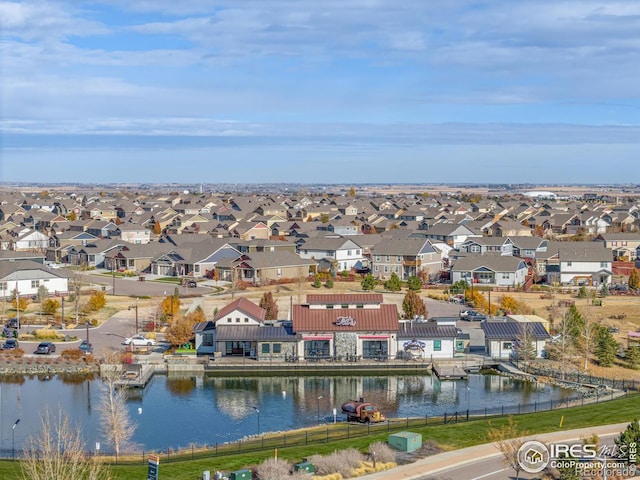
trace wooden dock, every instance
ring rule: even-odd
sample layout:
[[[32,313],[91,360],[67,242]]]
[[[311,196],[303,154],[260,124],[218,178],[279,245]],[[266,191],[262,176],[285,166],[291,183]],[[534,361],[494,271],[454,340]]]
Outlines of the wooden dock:
[[[126,367],[136,367],[134,368],[126,368],[123,372],[121,377],[116,384],[121,387],[130,388],[144,388],[149,382],[155,373],[155,369],[154,365],[148,364],[133,364]]]
[[[456,364],[440,364],[434,362],[432,365],[432,370],[435,374],[440,380],[448,380],[465,379],[468,377],[468,373],[462,368]]]

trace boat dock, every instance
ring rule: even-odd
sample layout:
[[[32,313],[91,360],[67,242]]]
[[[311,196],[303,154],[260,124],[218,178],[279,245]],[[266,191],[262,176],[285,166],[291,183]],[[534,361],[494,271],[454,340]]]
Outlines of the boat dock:
[[[444,380],[466,379],[468,377],[468,373],[460,366],[456,364],[443,364],[434,362],[432,365],[432,370],[439,379]]]
[[[144,388],[149,383],[155,372],[155,366],[151,364],[132,364],[130,365],[125,365],[120,379],[116,383],[119,387],[134,388]]]

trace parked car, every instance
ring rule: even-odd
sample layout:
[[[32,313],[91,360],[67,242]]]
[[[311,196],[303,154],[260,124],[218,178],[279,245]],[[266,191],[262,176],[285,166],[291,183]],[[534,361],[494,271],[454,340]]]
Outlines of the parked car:
[[[155,340],[146,337],[142,335],[135,335],[125,339],[123,342],[124,345],[143,346],[155,346],[156,344]]]
[[[182,281],[182,285],[189,288],[193,288],[197,287],[197,281],[193,279],[183,279]]]
[[[78,348],[83,352],[86,353],[93,353],[93,349],[92,344],[87,342],[87,340],[83,340],[79,346]]]
[[[485,315],[474,310],[464,310],[460,312],[460,318],[464,320],[471,321],[480,321],[486,319]]]
[[[19,348],[19,344],[18,340],[13,338],[9,338],[8,340],[7,338],[2,347],[3,350],[12,350],[17,349]]]
[[[619,328],[615,326],[609,326],[607,328],[610,333],[615,333],[615,334],[619,333]]]
[[[37,350],[33,353],[40,354],[49,354],[53,353],[57,350],[56,349],[55,345],[51,342],[41,342],[36,349]]]
[[[17,318],[13,317],[14,318],[9,318],[7,321],[6,326],[11,329],[16,329],[19,327],[19,323]]]

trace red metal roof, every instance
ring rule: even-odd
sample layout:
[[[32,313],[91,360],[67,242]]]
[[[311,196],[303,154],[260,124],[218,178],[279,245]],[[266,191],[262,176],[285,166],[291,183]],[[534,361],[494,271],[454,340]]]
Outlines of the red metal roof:
[[[292,316],[293,330],[298,333],[303,332],[361,332],[384,331],[395,332],[399,330],[398,314],[396,305],[382,304],[379,309],[312,309],[305,305],[294,305]],[[356,321],[354,325],[347,324],[343,326],[335,324],[342,317],[349,317]]]
[[[308,294],[306,297],[308,304],[332,304],[336,305],[343,304],[381,304],[383,301],[383,294]]]
[[[217,314],[214,319],[214,321],[227,316],[231,312],[235,310],[241,311],[256,320],[263,321],[266,313],[266,311],[254,303],[243,297],[240,298],[222,308]]]

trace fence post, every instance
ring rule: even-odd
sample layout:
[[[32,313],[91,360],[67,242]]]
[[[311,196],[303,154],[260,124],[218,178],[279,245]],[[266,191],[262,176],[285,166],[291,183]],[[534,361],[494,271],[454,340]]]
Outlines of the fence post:
[[[428,414],[425,414],[425,425],[428,425]]]
[[[504,405],[502,405],[501,408],[501,416],[504,416]]]
[[[468,423],[469,419],[469,409],[467,409],[466,412],[466,420]]]
[[[447,415],[445,411],[444,416],[444,418],[443,423],[446,424],[447,422]]]
[[[305,431],[305,445],[308,445],[308,431]]]
[[[534,401],[534,413],[537,413],[537,401]]]
[[[347,438],[350,439],[350,426],[348,422],[347,425]]]
[[[327,427],[326,434],[326,442],[329,443],[329,430]]]
[[[369,437],[370,433],[370,422],[368,422],[367,425],[367,434]]]
[[[487,414],[487,408],[485,405],[484,412],[484,416],[486,420]]]
[[[192,452],[190,453],[192,453],[191,458],[192,456],[192,460],[194,460],[194,446],[193,444],[191,448]]]

